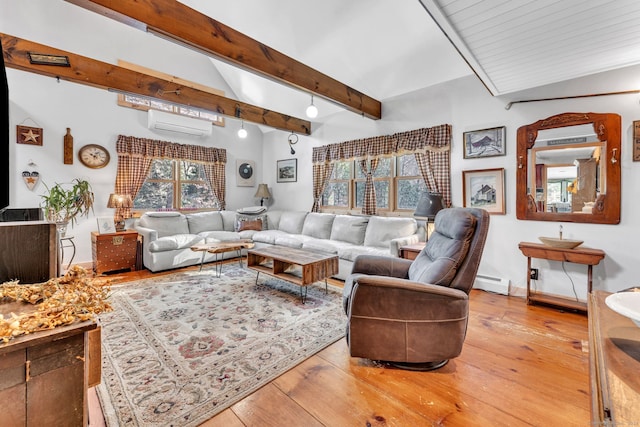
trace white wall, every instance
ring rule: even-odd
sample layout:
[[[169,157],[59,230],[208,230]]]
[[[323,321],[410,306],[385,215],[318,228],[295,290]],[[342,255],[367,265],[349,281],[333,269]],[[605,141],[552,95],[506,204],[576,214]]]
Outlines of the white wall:
[[[640,165],[631,161],[631,123],[640,117],[638,96],[626,95],[519,104],[506,111],[505,101],[492,97],[475,77],[467,77],[383,101],[383,119],[374,121],[349,112],[335,114],[321,124],[313,123],[311,136],[301,136],[291,155],[286,132],[272,130],[262,137],[257,127],[245,124],[250,133],[248,140],[238,140],[235,134],[239,124],[230,118],[227,128],[214,128],[213,136],[205,139],[180,137],[175,134],[158,134],[147,130],[145,113],[116,106],[116,95],[105,91],[9,69],[11,125],[36,123],[44,129],[44,147],[14,144],[15,135],[11,132],[10,161],[14,169],[11,184],[11,203],[13,207],[29,207],[39,204],[42,185],[29,192],[19,175],[31,159],[36,163],[45,183],[67,182],[76,177],[87,178],[93,184],[97,199],[95,216],[111,216],[113,211],[106,208],[106,199],[113,188],[116,166],[115,142],[118,133],[192,144],[205,144],[228,149],[227,200],[229,209],[255,204],[255,187],[235,186],[235,159],[255,160],[257,167],[256,181],[268,183],[274,197],[267,203],[274,208],[308,210],[312,207],[311,151],[313,146],[449,123],[453,126],[452,163],[452,196],[454,205],[462,206],[462,170],[506,168],[506,215],[492,215],[489,237],[480,270],[484,274],[507,278],[518,288],[526,284],[526,259],[516,247],[520,241],[537,241],[538,236],[556,236],[559,222],[518,221],[515,217],[516,132],[518,127],[561,112],[612,112],[622,115],[623,135],[621,159],[622,173],[622,219],[620,225],[564,224],[564,237],[584,240],[586,245],[606,251],[606,259],[594,268],[594,288],[613,291],[636,285],[638,274],[637,249],[640,231],[632,214],[640,208],[634,187],[639,177]],[[224,90],[233,96],[207,58],[188,50],[61,1],[41,0],[12,0],[3,2],[0,31],[112,63],[119,58]],[[579,299],[586,298],[586,266],[566,264],[567,277],[560,264],[535,259],[534,266],[541,268],[538,290],[573,297],[572,280]],[[463,131],[493,127],[507,126],[507,156],[463,160],[462,137]],[[75,140],[75,150],[86,143],[98,143],[108,148],[113,156],[111,164],[103,170],[86,169],[76,160],[73,165],[62,165],[62,140],[66,127],[70,127]],[[80,249],[76,260],[83,263],[91,260],[89,232],[97,228],[92,215],[71,230]],[[276,183],[276,161],[291,158],[298,159],[298,182]],[[579,93],[595,93],[590,87],[583,87]]]
[[[454,206],[462,206],[462,170],[505,168],[506,215],[492,215],[489,235],[480,270],[484,274],[509,279],[516,288],[526,288],[526,259],[518,248],[518,242],[538,242],[538,236],[557,236],[560,222],[552,222],[516,220],[515,213],[516,136],[517,127],[563,112],[587,112],[616,113],[622,116],[622,217],[620,225],[607,225],[563,223],[564,237],[584,240],[584,246],[602,249],[606,254],[605,259],[593,269],[594,288],[615,291],[636,285],[640,268],[637,255],[640,238],[640,229],[632,213],[640,209],[634,185],[640,179],[640,163],[632,163],[632,121],[640,118],[640,107],[637,95],[625,95],[515,104],[509,110],[505,109],[506,102],[491,96],[475,77],[465,77],[447,83],[383,101],[383,119],[375,122],[347,112],[336,115],[315,130],[311,137],[302,137],[297,147],[299,163],[307,164],[309,171],[302,172],[305,182],[295,184],[275,184],[275,175],[264,175],[273,190],[279,206],[293,208],[302,200],[308,207],[312,203],[310,192],[310,153],[300,149],[306,144],[313,146],[449,123],[453,130],[452,153],[452,198]],[[533,259],[533,266],[541,269],[536,288],[540,291],[574,298],[573,287],[579,299],[584,300],[586,296],[587,266],[566,263],[564,272],[561,263]],[[475,159],[464,159],[462,137],[464,131],[487,128],[506,125],[507,155],[503,156]],[[265,138],[265,154],[265,165],[274,164],[277,158],[287,158],[286,136],[270,137]],[[581,92],[592,93],[586,86]]]
[[[262,134],[256,126],[245,123],[250,136],[242,141],[237,138],[236,132],[240,125],[236,119],[227,119],[227,127],[214,127],[212,136],[203,138],[168,132],[155,132],[147,129],[147,112],[116,106],[117,94],[99,89],[7,68],[10,99],[10,164],[13,170],[10,179],[10,208],[38,207],[46,185],[71,182],[75,177],[89,180],[95,192],[95,212],[87,218],[80,218],[77,225],[67,231],[74,236],[78,250],[74,262],[91,262],[90,232],[97,230],[96,217],[113,215],[113,210],[106,207],[108,196],[113,192],[117,165],[116,141],[119,134],[188,144],[213,146],[227,149],[227,207],[232,209],[255,204],[255,187],[236,187],[236,159],[256,161],[256,174],[258,183],[262,173]],[[229,97],[233,95],[208,58],[195,52],[106,18],[61,0],[4,1],[0,18],[0,32],[86,56],[113,64],[121,59],[202,84],[223,90]],[[109,150],[112,160],[104,169],[88,169],[76,159],[79,147],[90,143],[101,144]],[[15,143],[15,126],[20,124],[44,128],[43,146],[34,146]],[[63,137],[68,126],[74,138],[74,165],[63,165]],[[30,191],[22,180],[22,170],[37,170],[40,174],[40,183]],[[36,163],[37,167],[29,167],[30,162]]]

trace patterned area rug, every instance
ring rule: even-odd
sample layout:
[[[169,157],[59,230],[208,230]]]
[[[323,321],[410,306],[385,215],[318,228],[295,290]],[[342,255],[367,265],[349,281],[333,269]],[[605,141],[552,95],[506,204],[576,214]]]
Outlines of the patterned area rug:
[[[256,286],[255,272],[226,263],[221,278],[215,278],[214,269],[180,273],[132,282],[115,288],[110,299],[115,311],[100,316],[103,348],[102,381],[97,388],[107,426],[196,426],[243,398],[312,355],[344,336],[346,318],[341,309],[341,290],[330,287],[327,295],[321,282],[309,287],[305,305],[300,302],[300,287],[261,274]]]

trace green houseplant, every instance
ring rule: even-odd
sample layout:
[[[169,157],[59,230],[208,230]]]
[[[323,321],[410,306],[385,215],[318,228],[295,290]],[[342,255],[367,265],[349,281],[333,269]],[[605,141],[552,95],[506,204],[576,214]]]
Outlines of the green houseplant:
[[[57,224],[60,235],[64,236],[68,223],[75,224],[78,216],[84,215],[88,217],[89,211],[93,211],[94,195],[91,185],[88,181],[75,178],[69,185],[57,183],[50,188],[45,185],[47,192],[41,195],[43,201],[42,206],[46,219]]]

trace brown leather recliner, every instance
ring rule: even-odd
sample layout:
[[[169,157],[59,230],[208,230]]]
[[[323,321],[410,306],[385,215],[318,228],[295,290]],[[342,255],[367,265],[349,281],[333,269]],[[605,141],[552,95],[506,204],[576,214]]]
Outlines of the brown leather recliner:
[[[489,215],[486,210],[473,208],[450,208],[439,211],[435,219],[435,229],[424,248],[414,261],[397,258],[363,255],[356,258],[351,275],[346,278],[343,293],[344,308],[348,317],[347,336],[351,356],[390,362],[397,366],[410,369],[437,369],[460,354],[466,333],[469,308],[468,295],[474,283],[489,227]]]

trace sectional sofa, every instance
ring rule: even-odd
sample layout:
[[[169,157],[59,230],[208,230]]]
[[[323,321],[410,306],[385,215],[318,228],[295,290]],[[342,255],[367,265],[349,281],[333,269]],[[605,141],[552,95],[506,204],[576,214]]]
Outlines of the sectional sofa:
[[[339,273],[334,277],[343,279],[347,277],[357,255],[370,254],[398,257],[400,246],[418,243],[424,234],[415,219],[410,217],[384,217],[274,210],[259,214],[249,215],[231,211],[216,211],[185,214],[178,212],[147,212],[134,222],[134,228],[143,236],[143,265],[153,272],[199,264],[203,253],[190,250],[194,244],[243,239],[250,239],[259,247],[278,245],[338,254],[339,260]],[[205,262],[213,261],[216,256],[206,253]],[[236,252],[227,252],[224,257],[236,257]]]

